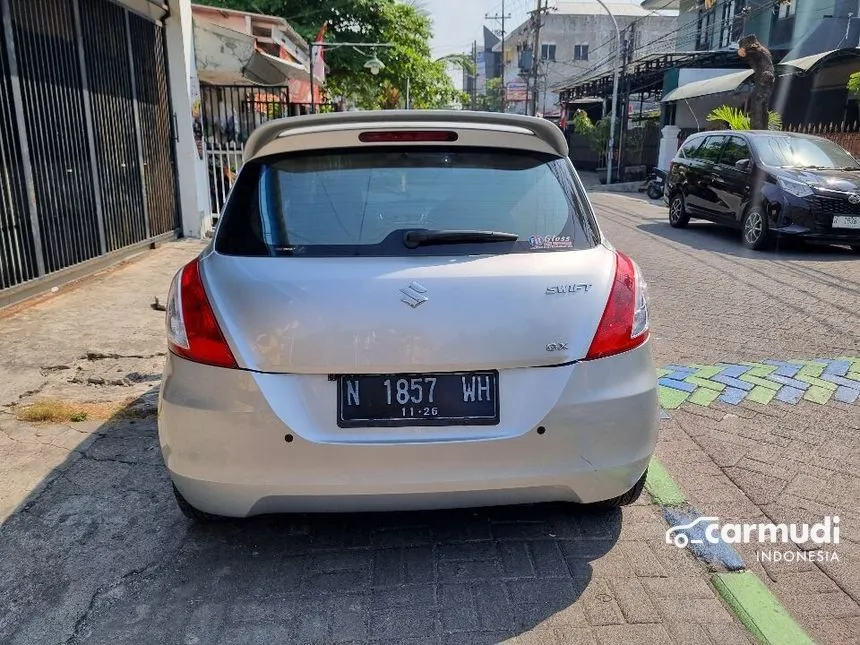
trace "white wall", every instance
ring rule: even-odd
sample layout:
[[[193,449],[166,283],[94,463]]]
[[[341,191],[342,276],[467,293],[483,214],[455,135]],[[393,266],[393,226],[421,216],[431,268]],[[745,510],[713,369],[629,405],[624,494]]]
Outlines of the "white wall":
[[[183,234],[188,237],[201,237],[211,223],[207,171],[205,161],[198,158],[196,142],[193,134],[192,104],[195,97],[199,96],[194,49],[191,4],[190,0],[169,0],[170,15],[164,20],[172,105],[175,115],[177,141],[175,142],[179,200]]]
[[[738,106],[741,102],[741,98],[733,92],[724,92],[689,99],[676,102],[676,108],[675,125],[681,128],[690,128],[707,129],[711,124],[705,119],[711,110],[722,105]],[[683,68],[679,70],[678,88],[690,83],[739,72],[737,69],[701,69]]]

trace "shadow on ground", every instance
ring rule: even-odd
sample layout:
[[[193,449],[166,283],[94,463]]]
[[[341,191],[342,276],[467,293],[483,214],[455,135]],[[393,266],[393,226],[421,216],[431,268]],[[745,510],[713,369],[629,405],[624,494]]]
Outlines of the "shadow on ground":
[[[683,244],[693,249],[712,251],[717,251],[724,254],[752,259],[771,260],[805,260],[819,262],[856,260],[859,256],[848,247],[807,243],[798,240],[778,239],[771,248],[760,251],[753,251],[742,246],[740,230],[705,221],[691,221],[688,226],[682,229],[674,229],[666,222],[652,222],[637,225],[640,230]]]
[[[155,418],[131,419],[121,412],[76,449],[0,527],[0,624],[0,642],[11,644],[234,643],[496,643],[545,623],[562,628],[576,620],[570,606],[586,592],[602,600],[596,584],[589,590],[592,574],[590,562],[611,550],[620,534],[620,511],[588,512],[556,505],[418,513],[267,517],[207,526],[192,525],[176,508],[158,447]],[[129,407],[152,400],[154,389]]]

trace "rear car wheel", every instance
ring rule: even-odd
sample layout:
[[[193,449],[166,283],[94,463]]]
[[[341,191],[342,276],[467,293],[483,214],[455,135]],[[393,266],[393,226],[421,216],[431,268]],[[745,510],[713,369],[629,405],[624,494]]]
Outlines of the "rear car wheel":
[[[633,503],[638,500],[643,490],[647,476],[647,468],[642,476],[630,490],[620,496],[591,505],[596,508],[614,508],[628,505]]]
[[[226,517],[212,514],[204,512],[194,507],[184,498],[174,484],[173,486],[173,492],[178,506],[183,515],[196,522],[207,523],[225,521],[231,519]]]
[[[649,198],[655,200],[660,198],[663,194],[661,188],[653,184],[649,184],[646,193]]]
[[[674,228],[685,228],[689,222],[690,217],[686,210],[684,198],[682,194],[678,193],[672,197],[669,207],[669,224]]]
[[[754,206],[749,208],[743,220],[742,231],[742,242],[745,247],[754,250],[760,250],[766,248],[770,242],[767,218],[759,207]]]

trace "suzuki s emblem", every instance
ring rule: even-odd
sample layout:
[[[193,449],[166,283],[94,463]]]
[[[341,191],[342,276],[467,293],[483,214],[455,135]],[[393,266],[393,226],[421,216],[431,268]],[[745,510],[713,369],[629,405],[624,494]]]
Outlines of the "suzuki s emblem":
[[[412,282],[410,285],[399,290],[402,295],[401,301],[405,303],[414,309],[430,299],[425,294],[429,291],[417,282]]]
[[[848,195],[848,202],[853,205],[855,205],[860,204],[860,194],[856,193],[852,193]]]

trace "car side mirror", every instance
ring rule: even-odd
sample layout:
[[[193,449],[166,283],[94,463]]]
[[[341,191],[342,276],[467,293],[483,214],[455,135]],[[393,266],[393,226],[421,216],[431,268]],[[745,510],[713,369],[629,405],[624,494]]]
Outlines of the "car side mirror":
[[[751,165],[751,161],[748,159],[741,159],[735,163],[735,168],[743,172],[749,172]]]

